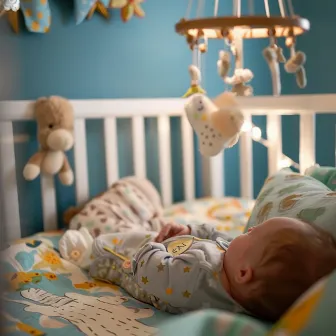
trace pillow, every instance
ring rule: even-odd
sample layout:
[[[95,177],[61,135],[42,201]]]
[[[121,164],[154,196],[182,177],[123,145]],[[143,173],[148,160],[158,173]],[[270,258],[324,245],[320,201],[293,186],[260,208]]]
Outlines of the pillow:
[[[336,335],[336,321],[335,317],[336,305],[336,270],[328,276],[321,279],[304,294],[297,301],[279,321],[274,326],[271,330],[268,336],[321,336]]]
[[[245,233],[251,227],[260,224],[268,219],[275,217],[286,217],[297,218],[307,222],[317,225],[331,234],[336,238],[336,192],[334,192],[324,184],[313,177],[296,173],[289,169],[283,169],[266,180],[258,196],[253,210],[244,231]]]
[[[187,313],[177,317],[173,317],[159,326],[159,331],[157,336],[170,336],[181,335],[204,336],[266,336],[270,329],[270,325],[265,324],[247,316],[222,311],[213,309],[205,309],[194,312]]]

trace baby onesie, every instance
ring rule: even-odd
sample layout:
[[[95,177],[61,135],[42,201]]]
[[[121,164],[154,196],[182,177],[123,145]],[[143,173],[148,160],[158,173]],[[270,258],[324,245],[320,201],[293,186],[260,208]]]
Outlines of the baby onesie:
[[[114,283],[121,286],[134,297],[140,300],[153,305],[157,308],[172,313],[182,313],[198,309],[207,308],[221,309],[237,313],[247,312],[236,302],[230,296],[224,288],[220,280],[220,275],[223,270],[223,260],[226,249],[232,239],[227,234],[216,231],[214,227],[206,224],[200,225],[189,225],[192,234],[170,238],[162,243],[153,242],[158,232],[132,232],[103,235],[94,239],[93,250],[94,260],[90,267],[90,275],[94,278]]]

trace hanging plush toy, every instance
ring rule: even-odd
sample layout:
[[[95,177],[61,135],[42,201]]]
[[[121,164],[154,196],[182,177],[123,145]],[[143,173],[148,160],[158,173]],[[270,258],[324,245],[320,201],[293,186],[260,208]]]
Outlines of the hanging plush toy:
[[[201,94],[196,94],[192,96],[185,106],[185,110],[188,120],[198,136],[200,153],[204,156],[215,156],[221,152],[224,148],[228,148],[233,146],[238,142],[240,131],[244,121],[244,117],[238,105],[236,98],[232,93],[227,92],[222,95],[222,102],[220,110],[207,96]]]
[[[238,96],[249,96],[253,95],[253,90],[252,86],[245,84],[252,80],[254,76],[251,70],[241,68],[236,66],[237,62],[236,58],[235,67],[234,73],[232,77],[228,77],[228,73],[230,68],[230,64],[231,62],[229,53],[224,51],[220,51],[219,55],[219,59],[217,62],[217,67],[218,73],[225,83],[232,86],[231,92]],[[234,48],[231,50],[235,50]],[[237,58],[236,54],[235,57]]]
[[[306,61],[306,54],[300,51],[296,52],[293,45],[291,49],[291,50],[291,58],[286,62],[285,67],[286,72],[290,73],[295,74],[296,78],[297,85],[301,88],[302,88],[306,87],[307,83],[306,73],[305,70],[304,65]]]
[[[74,126],[74,114],[72,106],[67,99],[57,96],[53,96],[48,98],[41,98],[36,101],[34,107],[34,115],[36,119],[38,128],[38,140],[40,144],[40,148],[38,152],[33,155],[25,166],[23,173],[25,179],[31,181],[38,177],[41,172],[46,174],[53,175],[58,173],[61,183],[65,185],[71,185],[74,179],[74,175],[67,158],[64,152],[70,150],[74,144],[74,138],[73,134]]]
[[[278,97],[281,93],[281,87],[280,70],[279,63],[283,63],[287,62],[283,54],[282,48],[278,46],[277,45],[274,38],[271,38],[271,44],[263,50],[263,55],[267,62],[270,69],[272,81],[273,91],[273,95]]]
[[[189,72],[191,80],[191,85],[187,92],[183,95],[183,98],[185,98],[197,93],[201,93],[204,94],[207,92],[200,86],[201,74],[201,73],[199,69],[194,65],[190,65],[189,68]]]

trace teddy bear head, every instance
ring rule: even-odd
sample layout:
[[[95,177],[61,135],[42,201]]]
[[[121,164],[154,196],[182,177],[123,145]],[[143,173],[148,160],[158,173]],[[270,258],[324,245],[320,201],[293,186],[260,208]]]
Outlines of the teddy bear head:
[[[73,107],[67,99],[57,96],[53,96],[46,98],[48,97],[39,98],[35,103],[34,113],[38,127],[38,139],[41,146],[44,150],[66,151],[72,148],[74,144],[74,114]]]

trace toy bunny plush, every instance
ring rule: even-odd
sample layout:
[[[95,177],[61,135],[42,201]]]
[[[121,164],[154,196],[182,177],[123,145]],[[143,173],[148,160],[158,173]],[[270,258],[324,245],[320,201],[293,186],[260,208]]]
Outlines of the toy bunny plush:
[[[202,155],[207,156],[215,156],[221,152],[224,148],[228,148],[234,146],[238,142],[240,131],[244,121],[244,117],[238,105],[235,95],[229,92],[225,92],[221,97],[221,107],[219,107],[205,95],[197,94],[193,95],[185,106],[185,111],[189,121],[199,138],[199,149]]]
[[[46,174],[53,175],[58,173],[61,183],[65,185],[71,185],[74,179],[74,175],[67,158],[64,152],[72,148],[74,144],[74,138],[73,134],[74,126],[74,112],[72,106],[67,99],[57,96],[52,96],[48,98],[43,97],[36,101],[34,107],[34,114],[38,127],[38,140],[40,144],[40,150],[32,156],[24,168],[23,175],[26,180],[33,180],[38,177],[41,172]]]

